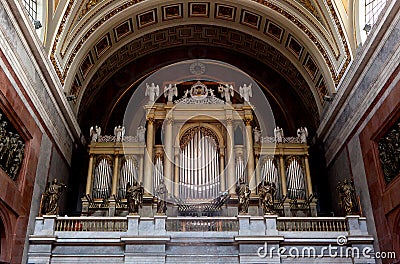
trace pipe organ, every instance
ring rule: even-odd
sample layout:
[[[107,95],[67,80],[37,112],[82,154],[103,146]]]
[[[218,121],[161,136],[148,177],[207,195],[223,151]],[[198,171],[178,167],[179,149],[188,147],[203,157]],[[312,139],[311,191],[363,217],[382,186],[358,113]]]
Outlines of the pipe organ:
[[[203,200],[209,200],[218,196],[220,192],[220,175],[219,154],[218,143],[212,131],[204,127],[198,126],[185,133],[181,140],[180,162],[179,189],[179,197],[188,201],[196,199]]]
[[[153,193],[155,193],[157,187],[161,182],[164,176],[163,160],[162,153],[156,153],[155,158],[153,174]]]
[[[138,180],[138,163],[136,159],[132,156],[125,156],[123,160],[121,166],[119,179],[118,184],[118,198],[121,199],[125,198],[126,192],[126,187],[128,182],[133,184],[134,180]]]
[[[111,192],[112,170],[112,165],[111,158],[106,156],[100,156],[97,163],[94,171],[93,184],[93,198],[97,199],[101,199],[110,197]]]
[[[287,161],[286,172],[287,183],[288,197],[291,199],[304,199],[306,198],[306,194],[304,176],[304,170],[302,165],[298,158],[291,156],[290,156]]]
[[[280,188],[281,183],[277,164],[275,158],[270,156],[267,156],[262,160],[260,165],[261,167],[261,181],[272,182],[270,183],[275,183],[276,189],[275,196],[276,200],[281,198],[281,186]]]
[[[120,214],[119,210],[125,210],[121,203],[125,202],[126,185],[135,179],[143,183],[145,190],[144,202],[151,207],[154,192],[163,180],[169,193],[180,202],[191,206],[217,199],[223,193],[228,193],[235,199],[235,186],[241,177],[252,189],[251,199],[257,200],[257,185],[262,181],[273,182],[276,186],[275,198],[289,208],[289,201],[284,204],[284,197],[288,200],[305,201],[312,193],[312,186],[308,160],[308,147],[302,135],[295,137],[285,137],[277,135],[273,137],[263,137],[260,130],[256,128],[257,121],[252,105],[246,101],[225,101],[215,95],[218,91],[218,84],[198,82],[188,82],[187,89],[177,92],[183,96],[175,101],[162,102],[152,101],[144,106],[146,124],[132,124],[135,136],[123,136],[92,135],[92,141],[89,146],[90,156],[85,198],[82,198],[83,212],[89,214],[94,211],[114,206],[114,210],[109,210],[109,214]],[[240,124],[243,140],[234,140],[235,132]],[[286,216],[290,216],[290,209],[284,211]],[[174,206],[173,200],[169,200],[169,206]],[[155,142],[163,142],[163,145],[155,145]],[[165,133],[154,133],[161,129]],[[275,128],[275,133],[283,130]],[[146,210],[148,215],[151,208]],[[229,92],[223,96],[230,96]]]

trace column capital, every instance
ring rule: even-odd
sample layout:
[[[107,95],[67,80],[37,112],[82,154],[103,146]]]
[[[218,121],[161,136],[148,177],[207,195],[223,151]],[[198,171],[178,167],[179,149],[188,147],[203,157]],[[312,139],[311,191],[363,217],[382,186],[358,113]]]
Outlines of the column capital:
[[[155,118],[153,117],[146,117],[147,122],[150,124],[154,124],[155,120]]]
[[[227,117],[229,118],[226,118],[226,125],[228,126],[232,126],[233,124],[233,119],[231,117]]]
[[[245,117],[244,120],[246,126],[251,126],[251,124],[253,120],[253,118],[251,117]]]
[[[168,125],[172,125],[174,121],[174,118],[171,116],[169,116],[165,118],[165,120]]]

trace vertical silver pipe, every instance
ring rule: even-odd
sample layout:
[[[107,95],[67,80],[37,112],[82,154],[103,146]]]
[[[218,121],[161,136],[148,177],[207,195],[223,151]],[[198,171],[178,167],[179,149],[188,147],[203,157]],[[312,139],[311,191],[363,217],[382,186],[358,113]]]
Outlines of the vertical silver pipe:
[[[189,170],[189,198],[192,198],[193,196],[193,191],[192,187],[193,183],[193,148],[192,139],[189,144],[190,145],[189,156],[190,163]]]
[[[203,158],[204,152],[204,147],[203,149],[204,144],[204,140],[203,135],[204,134],[200,133],[199,150],[200,148],[199,155],[199,170],[200,174],[199,181],[199,198],[203,199],[204,197],[204,173],[203,162],[204,156]]]
[[[212,176],[210,164],[211,158],[212,153],[210,147],[211,147],[211,143],[208,137],[206,137],[206,149],[207,153],[206,157],[206,175],[207,173],[206,182],[207,193],[206,196],[208,197],[210,196],[211,188],[210,183],[211,185],[211,178]]]
[[[199,138],[200,131],[199,130],[196,134],[195,145],[195,198],[199,198],[199,181],[200,177],[199,164],[199,145],[200,147]]]
[[[217,178],[216,182],[215,191],[214,197],[217,197],[219,193],[220,189],[220,176],[221,178],[219,171],[219,158],[218,151],[215,147],[215,151],[216,155],[215,154],[216,160],[216,180]]]

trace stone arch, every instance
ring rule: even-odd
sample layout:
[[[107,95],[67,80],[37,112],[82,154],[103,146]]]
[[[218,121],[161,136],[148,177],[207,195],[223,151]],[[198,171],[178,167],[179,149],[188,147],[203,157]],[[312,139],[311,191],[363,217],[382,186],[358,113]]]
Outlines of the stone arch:
[[[11,238],[10,234],[12,229],[10,220],[9,219],[8,214],[2,203],[0,203],[0,262],[9,262],[11,256],[11,252],[10,243]]]
[[[203,127],[210,131],[214,134],[215,137],[217,142],[216,142],[219,148],[223,148],[225,144],[225,141],[222,132],[213,124],[211,124],[203,122],[196,122],[192,123],[188,123],[182,126],[178,134],[177,140],[177,142],[179,146],[182,136],[183,136],[191,129],[195,128],[196,127]]]
[[[396,253],[396,255],[399,259],[397,260],[400,260],[400,256],[399,258],[400,252],[400,225],[397,223],[400,223],[400,209],[397,210],[397,215],[394,222],[393,222],[394,224],[392,232],[393,232],[393,249]]]

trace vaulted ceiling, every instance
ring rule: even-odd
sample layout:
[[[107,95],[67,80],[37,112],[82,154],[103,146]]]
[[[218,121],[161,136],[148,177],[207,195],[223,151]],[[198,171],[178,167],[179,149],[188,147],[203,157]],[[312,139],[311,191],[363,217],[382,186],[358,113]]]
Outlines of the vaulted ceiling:
[[[351,61],[351,50],[336,7],[332,0],[317,1],[313,0],[266,0],[262,1],[244,0],[233,1],[191,0],[172,1],[104,0],[69,0],[65,2],[54,1],[50,7],[45,46],[48,50],[51,61],[65,90],[68,95],[74,95],[78,98],[73,104],[78,120],[82,120],[86,114],[100,100],[108,100],[112,108],[129,87],[161,67],[180,60],[202,58],[216,59],[230,63],[244,70],[257,80],[261,85],[277,98],[286,96],[284,91],[290,90],[317,127],[324,103],[323,96],[335,93],[336,89]],[[275,73],[282,79],[281,85],[290,86],[280,89],[270,83]],[[285,103],[285,98],[277,99],[277,104]]]

